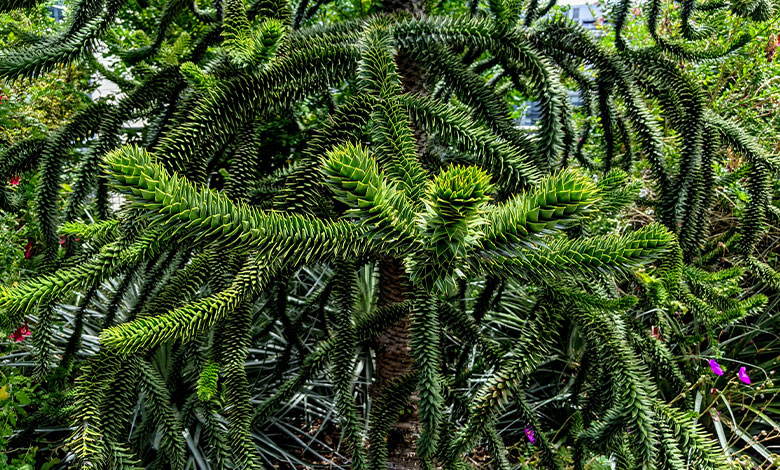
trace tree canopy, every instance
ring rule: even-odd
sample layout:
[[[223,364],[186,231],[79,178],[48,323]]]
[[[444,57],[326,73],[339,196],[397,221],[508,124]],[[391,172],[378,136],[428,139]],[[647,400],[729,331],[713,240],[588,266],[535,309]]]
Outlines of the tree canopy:
[[[528,446],[538,468],[593,468],[595,458],[625,469],[740,469],[724,441],[721,421],[701,419],[706,382],[729,372],[730,386],[774,386],[743,367],[736,376],[719,349],[719,337],[730,326],[775,308],[771,294],[780,281],[766,254],[767,232],[779,213],[772,203],[780,159],[731,116],[708,104],[708,82],[690,70],[732,56],[754,39],[750,32],[712,42],[716,12],[757,26],[777,21],[770,0],[699,2],[649,1],[640,16],[628,0],[610,4],[611,35],[608,43],[570,18],[553,1],[429,2],[398,0],[367,4],[336,1],[216,0],[207,6],[198,1],[79,0],[70,5],[64,26],[45,36],[18,29],[0,51],[0,79],[25,83],[76,63],[116,84],[116,95],[88,101],[50,132],[7,144],[0,154],[0,180],[36,177],[29,209],[15,189],[7,189],[2,208],[13,215],[32,210],[41,234],[26,247],[32,275],[0,290],[0,323],[17,342],[32,334],[32,377],[50,392],[46,402],[19,423],[11,442],[28,442],[37,429],[68,423],[53,435],[65,445],[59,464],[77,468],[257,468],[304,465],[318,452],[288,430],[285,438],[267,430],[290,416],[289,408],[317,392],[328,396],[339,434],[334,460],[353,469],[469,468],[475,456],[484,456],[494,468],[514,468],[518,443]],[[726,230],[710,222],[721,206],[720,187],[739,183],[743,195]],[[541,119],[529,129],[511,117],[518,101],[536,103]],[[625,37],[632,16],[644,18],[648,37],[642,44]],[[0,12],[36,7],[38,0],[4,1]],[[757,447],[750,448],[755,464],[772,460]],[[740,163],[725,175],[721,170],[736,154]],[[640,207],[644,218],[624,220],[628,211]],[[716,261],[727,249],[734,257],[726,267]],[[295,462],[280,450],[298,447]]]

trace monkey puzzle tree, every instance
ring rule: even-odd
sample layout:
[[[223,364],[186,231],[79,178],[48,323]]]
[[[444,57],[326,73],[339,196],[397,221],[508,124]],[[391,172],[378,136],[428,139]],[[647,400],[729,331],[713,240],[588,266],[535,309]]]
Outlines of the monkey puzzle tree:
[[[105,71],[124,91],[114,102],[97,101],[52,136],[7,148],[0,157],[6,172],[37,165],[40,176],[38,208],[46,242],[40,275],[0,294],[3,324],[11,329],[32,317],[39,377],[72,380],[68,449],[82,466],[105,468],[186,468],[190,431],[199,422],[211,468],[261,468],[264,460],[250,431],[263,425],[311,379],[328,371],[343,443],[353,468],[465,468],[465,455],[484,442],[498,468],[511,467],[496,422],[505,405],[512,404],[546,468],[562,468],[565,456],[579,469],[592,453],[610,456],[621,468],[724,468],[725,460],[693,418],[684,392],[698,371],[678,362],[666,344],[640,330],[644,311],[667,312],[683,304],[711,330],[764,307],[764,296],[742,298],[719,286],[742,275],[737,268],[718,276],[685,264],[699,255],[713,189],[711,164],[724,143],[749,160],[749,206],[735,240],[748,261],[762,232],[770,196],[768,181],[777,164],[735,125],[705,110],[695,80],[680,69],[679,60],[708,59],[720,51],[695,52],[688,44],[654,35],[655,47],[633,49],[619,39],[616,52],[600,47],[583,29],[534,2],[493,1],[453,16],[424,16],[418,7],[393,3],[386,13],[333,22],[317,21],[321,3],[225,0],[204,11],[194,3],[170,0],[160,12],[154,41],[121,53],[124,64],[135,65],[133,80]],[[257,406],[245,365],[250,346],[269,341],[267,325],[256,331],[257,299],[275,291],[304,267],[326,267],[331,281],[310,300],[325,306],[319,341],[309,353],[301,346],[302,365]],[[123,10],[123,1],[84,0],[76,4],[67,28],[55,38],[28,38],[16,48],[0,52],[0,76],[26,77],[87,56]],[[567,418],[555,438],[526,399],[525,388],[558,347],[574,338],[586,345],[566,394]],[[57,301],[79,292],[90,298],[109,281],[119,285],[101,322],[100,352],[81,363],[75,359],[86,313],[82,307],[60,363],[54,368]],[[602,235],[590,234],[595,217],[611,217],[636,198],[641,185],[626,173],[640,156],[651,164],[658,224]],[[591,128],[575,129],[562,77],[575,81],[585,101],[584,111],[597,115],[605,153],[594,159],[582,150]],[[516,90],[539,102],[543,115],[536,129],[523,131],[509,119],[506,91]],[[376,371],[368,416],[354,398],[357,352],[375,349]],[[516,330],[483,321],[503,289],[524,296],[531,307],[515,313]],[[78,162],[74,186],[61,210],[56,201],[67,148],[96,136]],[[357,309],[357,272],[365,266],[379,273],[378,300],[367,309]],[[658,122],[651,111],[661,111],[679,137],[679,159],[664,155]],[[268,322],[283,324],[289,345],[302,342],[282,300]],[[163,374],[153,358],[161,350],[175,350],[177,371]],[[140,299],[129,309],[120,300],[140,269]],[[763,1],[731,5],[737,13],[757,16],[769,6]],[[272,145],[281,127],[291,127],[299,146]],[[168,33],[181,15],[198,26],[173,38]],[[144,118],[142,134],[123,139],[122,124]],[[93,206],[100,221],[80,221],[85,206]],[[573,161],[601,175],[595,181],[571,165]],[[687,35],[692,12],[701,6],[685,1]],[[143,410],[141,424],[130,431],[134,410]],[[620,2],[617,31],[629,5]],[[485,281],[474,300],[468,286]],[[123,195],[122,203],[110,204],[114,193]],[[657,21],[657,3],[648,20]]]

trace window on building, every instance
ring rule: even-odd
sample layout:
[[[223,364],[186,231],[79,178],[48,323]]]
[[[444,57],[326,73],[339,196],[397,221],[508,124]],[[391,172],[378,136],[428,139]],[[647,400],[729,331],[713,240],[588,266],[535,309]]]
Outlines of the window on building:
[[[573,8],[572,11],[572,19],[574,20],[578,20],[579,18],[579,8]]]
[[[53,5],[48,7],[52,17],[54,18],[54,20],[58,22],[63,21],[64,17],[64,7],[60,5]]]

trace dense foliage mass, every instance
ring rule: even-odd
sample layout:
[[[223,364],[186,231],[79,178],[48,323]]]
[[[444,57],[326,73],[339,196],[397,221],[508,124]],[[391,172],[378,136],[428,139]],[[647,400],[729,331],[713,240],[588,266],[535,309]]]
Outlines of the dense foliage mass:
[[[49,468],[252,468],[333,465],[358,469],[463,468],[482,464],[505,470],[521,464],[539,468],[716,469],[771,465],[778,429],[771,374],[780,348],[771,330],[777,327],[775,292],[780,288],[769,231],[780,216],[773,202],[780,158],[766,147],[774,134],[751,135],[773,126],[760,115],[730,113],[711,64],[728,63],[778,19],[770,0],[649,2],[640,9],[627,0],[609,4],[610,33],[601,38],[566,17],[554,1],[431,2],[392,0],[374,4],[298,0],[217,0],[207,6],[196,1],[80,0],[69,6],[66,24],[44,35],[13,25],[0,55],[0,78],[18,85],[48,78],[66,68],[96,72],[117,86],[116,94],[68,108],[57,129],[8,141],[0,154],[3,211],[37,230],[23,250],[29,276],[0,290],[0,324],[21,348],[25,375],[5,374],[0,399],[14,418],[1,429],[8,449],[37,449],[28,464]],[[514,107],[532,100],[541,112],[537,125],[523,129],[513,119]],[[37,8],[38,0],[3,0],[0,12]],[[740,35],[720,35],[735,21],[751,27]],[[35,175],[29,193],[17,188]]]

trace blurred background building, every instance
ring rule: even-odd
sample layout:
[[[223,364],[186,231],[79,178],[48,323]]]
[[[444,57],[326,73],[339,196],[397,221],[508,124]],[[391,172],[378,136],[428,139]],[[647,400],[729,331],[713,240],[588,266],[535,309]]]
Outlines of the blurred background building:
[[[558,5],[566,5],[570,8],[564,13],[567,17],[575,21],[586,29],[594,32],[598,37],[601,33],[596,26],[599,21],[604,21],[603,16],[603,11],[597,3],[593,1],[573,0],[559,0]],[[538,102],[530,102],[525,104],[526,108],[523,117],[519,119],[517,123],[522,127],[534,127],[541,117],[541,111]],[[579,106],[581,102],[578,91],[569,91],[568,94],[573,106]]]

